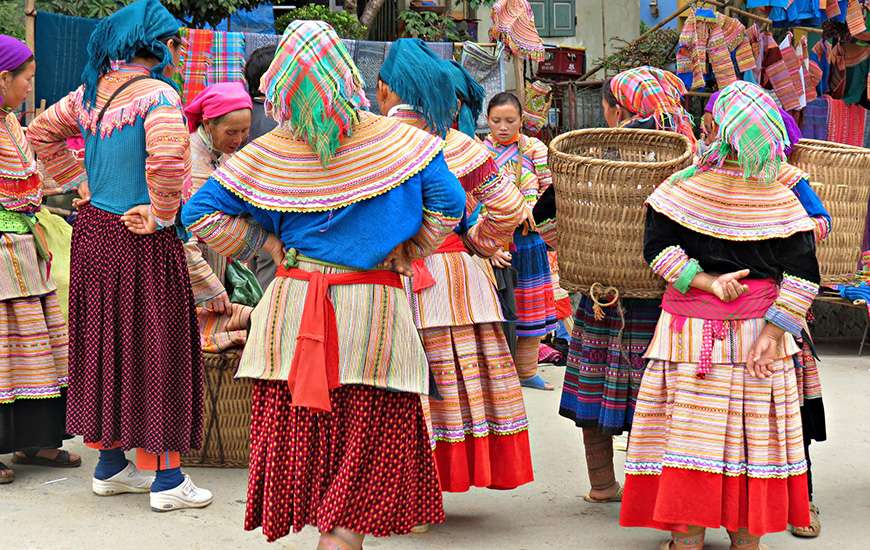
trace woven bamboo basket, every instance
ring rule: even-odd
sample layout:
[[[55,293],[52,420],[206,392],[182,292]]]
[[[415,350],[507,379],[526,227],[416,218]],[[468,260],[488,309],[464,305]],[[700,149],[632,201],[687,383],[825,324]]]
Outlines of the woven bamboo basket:
[[[817,250],[823,285],[847,283],[853,279],[860,260],[870,198],[870,149],[816,140],[802,140],[794,147],[788,162],[810,174],[811,184],[832,217],[832,232],[827,239],[819,244]]]
[[[205,380],[203,419],[204,428],[202,449],[182,455],[183,466],[188,467],[247,468],[249,458],[249,437],[252,382],[248,379],[233,379],[240,359],[240,353],[232,351],[222,354],[204,354]]]
[[[549,161],[554,178],[559,224],[559,260],[561,285],[567,290],[587,293],[594,283],[617,289],[621,297],[642,298],[655,298],[663,293],[665,283],[650,270],[643,257],[644,202],[654,188],[676,172],[690,165],[692,160],[691,144],[684,136],[671,132],[628,129],[584,129],[563,134],[551,141]]]

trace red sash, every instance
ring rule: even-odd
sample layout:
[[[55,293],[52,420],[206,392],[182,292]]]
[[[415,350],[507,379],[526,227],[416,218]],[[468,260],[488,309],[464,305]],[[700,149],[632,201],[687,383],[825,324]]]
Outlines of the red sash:
[[[436,282],[425,264],[424,259],[417,259],[412,262],[413,277],[412,280],[412,288],[414,293],[418,293],[435,285]],[[451,232],[433,253],[469,252],[461,238],[455,232]]]
[[[294,355],[292,360],[288,382],[292,398],[291,405],[332,412],[329,391],[340,386],[338,333],[334,307],[328,295],[329,287],[335,285],[352,285],[356,284],[383,285],[401,289],[403,284],[398,274],[392,271],[380,270],[327,274],[280,266],[276,271],[276,276],[309,281]]]

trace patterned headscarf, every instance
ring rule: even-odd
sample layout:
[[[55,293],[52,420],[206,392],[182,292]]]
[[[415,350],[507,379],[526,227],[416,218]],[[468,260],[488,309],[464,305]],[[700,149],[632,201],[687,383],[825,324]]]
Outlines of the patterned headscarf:
[[[794,146],[800,141],[802,134],[799,126],[793,116],[780,106],[779,111],[786,128],[789,144],[785,149],[784,152],[787,157],[790,156]],[[712,94],[705,107],[705,112],[712,114],[714,106],[722,91],[718,91]]]
[[[683,82],[673,73],[652,67],[644,66],[621,72],[610,80],[610,88],[619,105],[642,119],[653,118],[658,129],[677,132],[687,137],[693,145],[696,143],[691,116],[683,107],[681,101],[687,90]]]
[[[160,62],[150,70],[152,77],[171,84],[173,82],[163,75],[164,68],[173,61],[171,53],[166,45],[162,40],[177,34],[180,27],[174,16],[157,0],[138,0],[99,22],[90,37],[87,48],[89,59],[82,73],[84,88],[84,102],[86,107],[92,106],[96,99],[97,84],[100,77],[110,71],[112,61],[131,60],[140,49],[149,49]]]
[[[379,73],[379,78],[395,93],[401,98],[402,102],[411,106],[422,116],[431,130],[443,137],[452,126],[458,108],[456,95],[444,92],[453,88],[448,64],[443,60],[421,40],[416,38],[402,38],[393,43]]]
[[[331,26],[321,21],[308,21],[296,20],[287,27],[279,43],[274,60],[262,78],[260,90],[266,97],[266,112],[280,124],[286,124],[297,138],[305,141],[317,154],[323,164],[327,164],[339,146],[341,137],[352,135],[354,123],[358,120],[358,109],[370,105],[365,96],[363,79],[343,43]]]
[[[471,137],[475,137],[478,119],[483,110],[486,97],[486,91],[462,65],[455,61],[451,60],[450,65],[451,79],[458,98],[461,102],[458,118],[458,129]]]
[[[790,144],[787,130],[778,106],[766,91],[754,84],[743,81],[738,81],[723,89],[713,107],[713,118],[718,127],[717,140],[692,169],[701,171],[722,165],[729,156],[736,157],[738,163],[743,169],[745,177],[757,177],[765,181],[772,181],[778,174],[780,165],[785,157],[784,151]]]

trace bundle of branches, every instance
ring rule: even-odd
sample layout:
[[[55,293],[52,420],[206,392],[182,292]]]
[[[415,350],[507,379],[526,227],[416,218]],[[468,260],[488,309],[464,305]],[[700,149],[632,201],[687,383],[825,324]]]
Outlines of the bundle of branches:
[[[612,42],[624,44],[616,53],[599,60],[595,64],[601,64],[606,74],[613,74],[639,66],[648,65],[664,69],[674,64],[676,48],[679,40],[679,33],[675,30],[662,28],[633,43],[619,38],[611,38]],[[642,27],[641,32],[646,32]]]

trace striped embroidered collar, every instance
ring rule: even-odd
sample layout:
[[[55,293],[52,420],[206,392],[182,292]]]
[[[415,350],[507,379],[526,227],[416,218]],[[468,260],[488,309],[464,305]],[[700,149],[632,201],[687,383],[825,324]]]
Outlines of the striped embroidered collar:
[[[303,141],[295,139],[286,128],[280,127],[254,141],[236,154],[214,173],[214,177],[223,186],[254,206],[269,210],[289,212],[315,212],[337,209],[384,193],[398,186],[427,166],[444,147],[442,140],[398,120],[362,112],[351,137],[345,138],[332,159],[324,167],[312,148]]]

